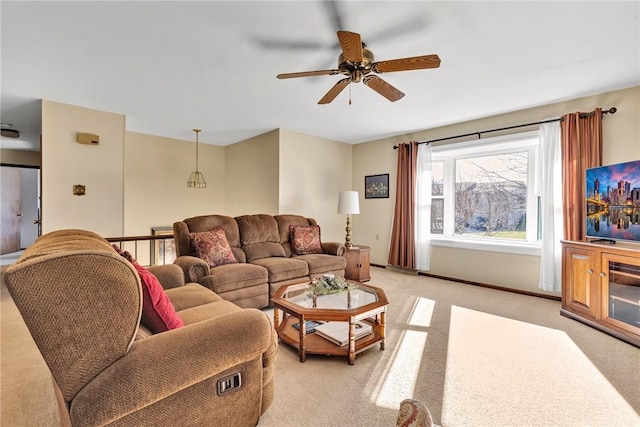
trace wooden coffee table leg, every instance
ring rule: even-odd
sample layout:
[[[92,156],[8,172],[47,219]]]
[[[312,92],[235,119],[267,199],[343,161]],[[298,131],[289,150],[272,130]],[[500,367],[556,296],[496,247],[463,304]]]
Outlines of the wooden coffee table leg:
[[[385,348],[386,323],[385,320],[386,315],[385,311],[384,311],[380,313],[380,340],[381,338],[380,345],[380,350],[384,350]]]
[[[306,354],[305,349],[305,342],[304,344],[306,333],[306,324],[304,317],[300,317],[299,320],[299,358],[301,363],[304,363],[305,361]]]
[[[280,322],[279,321],[279,311],[278,309],[274,307],[274,328],[277,332]]]
[[[355,322],[353,317],[350,317],[349,322],[349,340],[348,363],[349,365],[353,365],[355,360]]]

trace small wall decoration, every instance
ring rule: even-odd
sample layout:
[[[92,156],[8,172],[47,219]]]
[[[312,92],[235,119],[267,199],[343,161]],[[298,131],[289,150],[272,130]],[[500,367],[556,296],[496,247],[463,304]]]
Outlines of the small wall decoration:
[[[173,238],[151,240],[151,255],[152,265],[157,265],[172,264],[176,258],[175,243]],[[152,236],[165,235],[173,235],[173,227],[154,227],[152,230]]]
[[[379,174],[377,175],[365,176],[365,199],[380,198],[389,198],[389,174]]]

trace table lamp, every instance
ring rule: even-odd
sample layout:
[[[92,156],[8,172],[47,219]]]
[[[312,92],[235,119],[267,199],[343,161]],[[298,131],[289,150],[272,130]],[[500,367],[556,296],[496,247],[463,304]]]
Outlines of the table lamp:
[[[359,200],[357,191],[343,191],[339,193],[338,208],[338,214],[347,214],[346,226],[345,247],[349,248],[352,247],[351,238],[351,233],[350,214],[359,214]]]

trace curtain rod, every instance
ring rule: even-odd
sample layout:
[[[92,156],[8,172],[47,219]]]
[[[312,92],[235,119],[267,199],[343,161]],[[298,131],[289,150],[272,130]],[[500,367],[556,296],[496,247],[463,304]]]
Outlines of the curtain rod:
[[[530,126],[537,125],[545,123],[549,123],[563,120],[563,117],[558,118],[550,119],[542,121],[534,122],[506,127],[487,130],[458,135],[454,136],[431,140],[418,142],[418,144],[426,144],[471,136],[477,135],[479,140],[482,134],[507,130]],[[603,110],[601,114],[615,114],[617,110],[616,107],[612,107],[607,110]],[[581,113],[579,118],[586,118],[591,116],[595,113],[591,112],[592,113]],[[394,144],[393,149],[397,149],[399,147]]]

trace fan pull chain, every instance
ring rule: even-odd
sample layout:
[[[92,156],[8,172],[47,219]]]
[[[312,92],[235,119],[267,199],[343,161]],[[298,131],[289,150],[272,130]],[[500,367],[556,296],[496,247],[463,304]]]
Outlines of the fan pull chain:
[[[353,104],[352,103],[351,94],[352,96],[352,89],[351,91],[352,87],[351,82],[349,84],[349,105]]]

